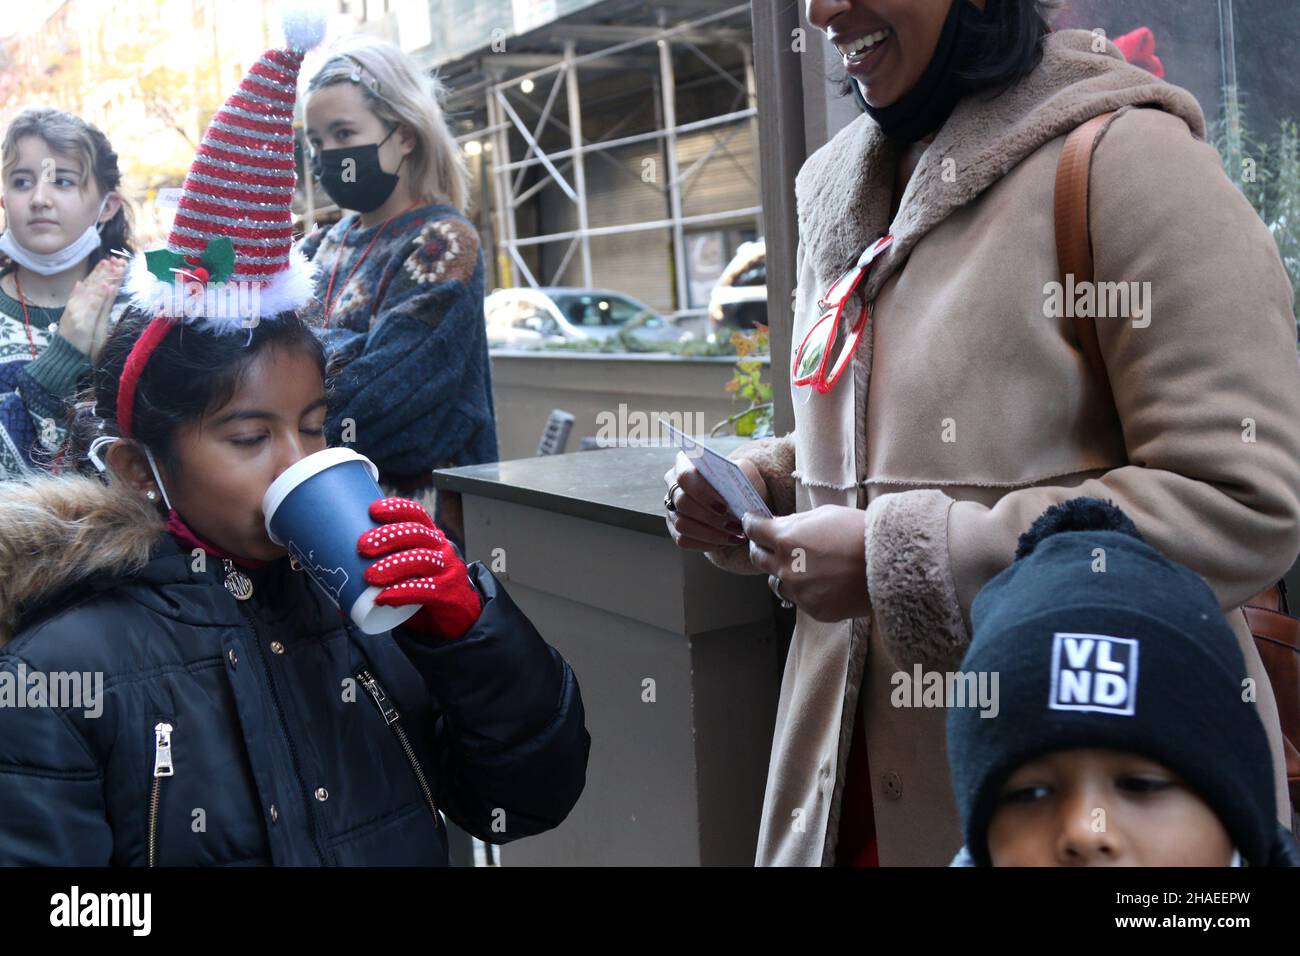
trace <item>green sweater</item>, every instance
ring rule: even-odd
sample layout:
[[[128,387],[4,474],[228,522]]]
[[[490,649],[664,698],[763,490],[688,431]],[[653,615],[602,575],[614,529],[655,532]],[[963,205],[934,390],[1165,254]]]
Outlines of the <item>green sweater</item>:
[[[31,336],[29,341],[21,303],[0,289],[0,480],[17,477],[33,467],[32,454],[37,444],[46,451],[53,452],[63,442],[68,408],[82,377],[88,375],[91,367],[88,357],[57,333],[57,323],[62,318],[63,308],[27,307]],[[30,350],[34,343],[38,356],[33,361]]]

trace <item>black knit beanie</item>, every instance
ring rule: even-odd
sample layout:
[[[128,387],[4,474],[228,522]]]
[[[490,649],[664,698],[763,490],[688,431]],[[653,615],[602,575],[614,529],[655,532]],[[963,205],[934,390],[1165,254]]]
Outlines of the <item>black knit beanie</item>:
[[[996,717],[981,717],[977,708],[950,708],[947,720],[949,765],[967,847],[976,865],[990,866],[986,832],[1000,788],[1015,770],[1036,757],[1067,749],[1095,748],[1134,753],[1163,764],[1179,775],[1215,812],[1247,863],[1265,866],[1277,831],[1271,753],[1253,695],[1246,693],[1246,666],[1235,636],[1205,580],[1148,546],[1125,514],[1109,502],[1078,498],[1049,508],[1020,539],[1015,561],[980,590],[972,609],[973,637],[961,670],[998,674],[999,706]]]

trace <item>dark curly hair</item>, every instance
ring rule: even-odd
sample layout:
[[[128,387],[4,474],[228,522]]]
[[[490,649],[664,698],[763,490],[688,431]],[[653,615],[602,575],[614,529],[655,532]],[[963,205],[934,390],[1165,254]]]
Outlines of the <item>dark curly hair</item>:
[[[325,348],[310,327],[295,313],[287,313],[259,322],[245,334],[216,334],[180,324],[171,329],[151,356],[138,382],[133,412],[132,438],[149,449],[157,459],[176,471],[175,434],[180,427],[224,406],[235,394],[254,359],[267,348],[299,350],[312,358],[324,379],[326,372]],[[94,369],[91,384],[79,395],[70,413],[66,439],[55,460],[55,470],[72,469],[92,476],[98,472],[88,456],[90,444],[99,436],[121,437],[115,414],[121,373],[132,347],[149,324],[151,315],[129,307],[111,332]]]

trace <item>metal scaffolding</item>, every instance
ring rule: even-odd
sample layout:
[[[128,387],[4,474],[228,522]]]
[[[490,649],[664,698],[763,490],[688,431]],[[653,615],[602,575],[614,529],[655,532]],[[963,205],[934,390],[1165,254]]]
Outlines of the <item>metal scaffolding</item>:
[[[491,146],[479,155],[488,164],[495,211],[494,235],[504,273],[498,277],[503,286],[515,285],[510,271],[516,270],[532,288],[557,283],[577,254],[584,286],[593,287],[591,240],[595,237],[660,229],[670,231],[676,306],[673,316],[700,315],[705,309],[689,308],[684,227],[710,222],[751,219],[761,224],[761,204],[696,215],[685,215],[682,196],[688,182],[723,149],[740,124],[749,123],[756,133],[756,88],[751,45],[741,42],[745,81],[741,83],[697,46],[703,27],[749,12],[749,4],[739,5],[669,28],[584,27],[585,36],[638,34],[627,40],[594,52],[577,56],[574,39],[567,40],[561,60],[509,78],[494,76],[485,84],[487,127],[457,137],[460,143],[487,139]],[[661,128],[627,136],[584,143],[579,69],[650,44],[657,46]],[[611,160],[607,151],[633,143],[663,141],[666,170],[662,186],[669,215],[665,218],[594,227],[589,223],[586,168],[588,156]],[[673,47],[686,49],[740,90],[735,102],[745,101],[745,107],[678,125]],[[575,207],[577,228],[521,237],[516,212],[520,206],[553,182]],[[521,255],[523,248],[552,243],[568,243],[549,284],[540,282]],[[534,126],[528,126],[506,94],[523,86],[525,93],[544,77],[552,78],[551,88]],[[686,170],[679,169],[677,144],[680,134],[707,129],[714,132],[715,144]],[[540,144],[549,125],[568,135],[568,148],[548,151]],[[510,134],[513,130],[528,147],[520,159],[510,157]],[[554,116],[554,107],[562,86],[566,94],[568,124]],[[494,57],[499,69],[511,62],[536,62],[537,57]],[[540,166],[544,174],[521,192],[527,172]],[[733,128],[726,137],[719,135],[730,124]]]

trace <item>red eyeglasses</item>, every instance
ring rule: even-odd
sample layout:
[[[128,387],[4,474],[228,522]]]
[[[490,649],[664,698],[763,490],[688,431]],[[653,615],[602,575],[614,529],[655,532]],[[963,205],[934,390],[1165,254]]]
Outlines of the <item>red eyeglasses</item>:
[[[864,301],[861,311],[847,336],[840,335],[841,320],[846,307],[867,274],[874,259],[892,244],[893,234],[887,234],[866,249],[855,264],[838,278],[817,304],[823,312],[805,336],[795,353],[792,371],[792,384],[797,385],[810,385],[819,393],[824,394],[830,391],[839,379],[855,351],[870,313],[870,305]]]

